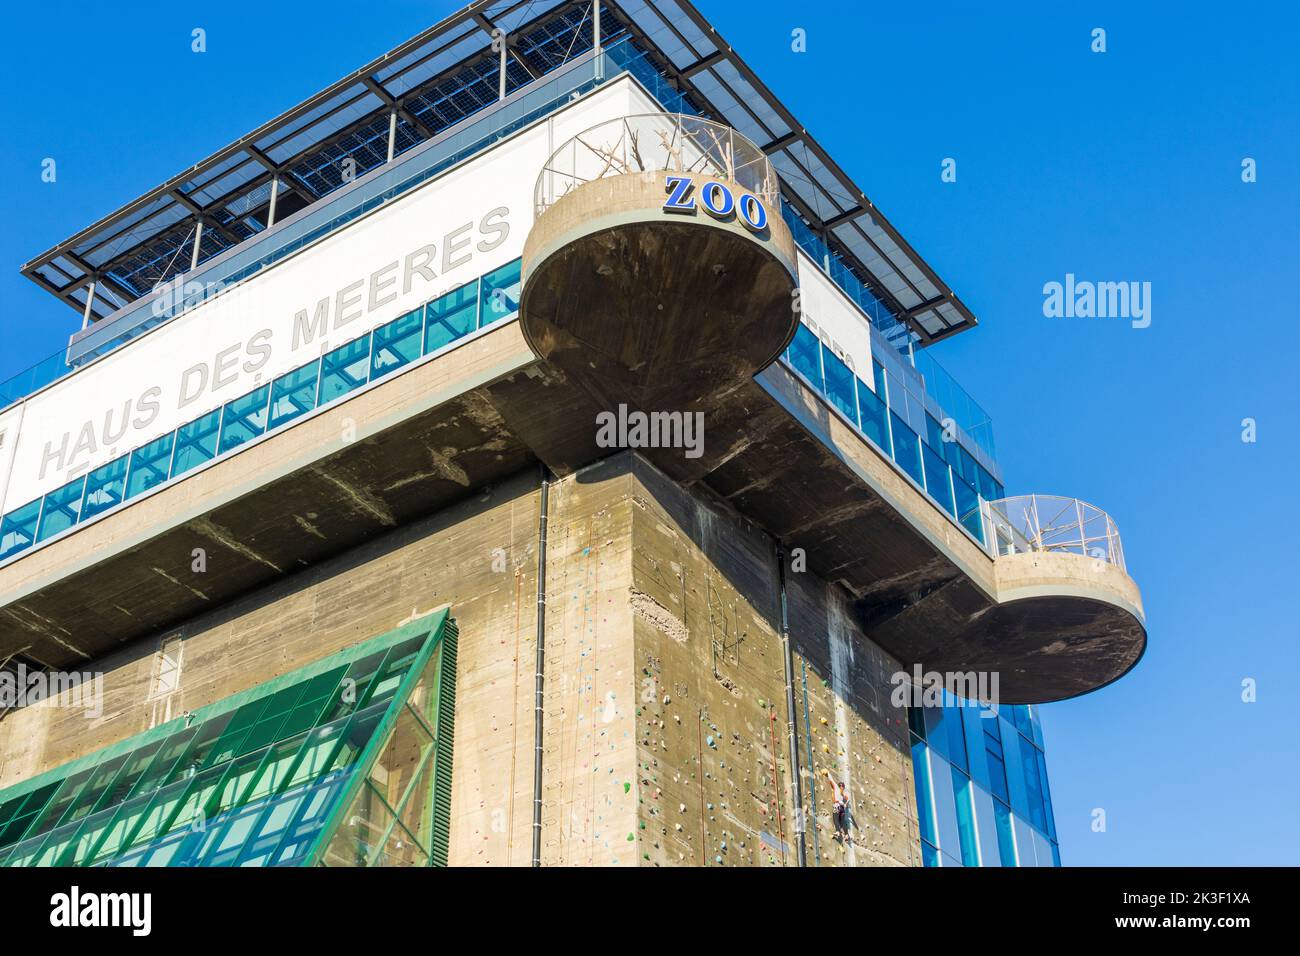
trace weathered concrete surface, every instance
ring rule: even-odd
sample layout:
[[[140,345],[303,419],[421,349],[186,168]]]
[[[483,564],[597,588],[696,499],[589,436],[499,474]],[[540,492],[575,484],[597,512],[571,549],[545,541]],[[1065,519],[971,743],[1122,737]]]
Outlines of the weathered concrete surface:
[[[482,386],[535,361],[516,329],[500,329],[439,358],[387,379],[343,402],[74,530],[0,569],[0,658],[17,651],[53,667],[78,666],[124,643],[204,611],[385,532],[432,513],[528,465],[534,459],[487,398]]]
[[[637,456],[623,453],[552,484],[549,508],[542,861],[548,865],[794,864],[795,809],[790,778],[773,541],[705,492],[686,492]],[[8,713],[0,722],[0,786],[6,786],[312,662],[447,604],[460,624],[450,857],[454,865],[527,865],[531,855],[538,478],[527,470],[450,507],[102,657],[93,666],[104,675],[103,713],[96,717],[45,702]],[[806,685],[812,740],[828,740],[820,715],[841,731],[828,750],[814,752],[814,772],[829,764],[852,784],[855,827],[849,844],[831,841],[825,800],[813,815],[813,788],[825,789],[805,768],[805,818],[821,829],[809,836],[809,863],[895,864],[917,862],[903,713],[893,713],[880,680],[898,666],[865,640],[847,612],[848,598],[836,587],[796,573],[791,621]],[[164,688],[157,672],[163,647],[179,670]]]
[[[1020,580],[1006,557],[995,561],[879,452],[779,362],[752,374],[794,331],[782,223],[763,241],[734,223],[662,222],[662,178],[633,176],[588,183],[542,216],[529,248],[561,244],[538,262],[524,292],[524,319],[485,332],[454,350],[405,370],[197,472],[76,528],[0,568],[0,656],[18,652],[52,667],[74,667],[452,504],[538,460],[568,476],[611,453],[597,444],[597,416],[623,403],[653,411],[703,414],[705,435],[698,458],[675,448],[644,449],[644,457],[673,480],[713,492],[787,546],[803,548],[811,571],[854,595],[854,615],[875,641],[907,666],[940,671],[997,670],[1006,702],[1041,704],[1101,687],[1132,669],[1145,649],[1145,626],[1136,587],[1120,570],[1082,574],[1059,562],[1040,562],[1036,575]],[[615,234],[599,228],[598,187],[633,220]],[[687,287],[662,283],[679,272],[693,276]],[[684,229],[680,244],[659,232]],[[550,358],[538,360],[528,340]]]
[[[744,227],[734,214],[724,222],[699,209],[693,214],[665,212],[667,172],[617,175],[585,183],[567,194],[537,220],[524,250],[524,287],[520,318],[526,339],[535,352],[589,392],[602,408],[611,409],[622,403],[644,411],[693,412],[702,397],[723,392],[749,379],[786,349],[798,323],[792,297],[796,281],[794,242],[777,209],[770,211],[768,227],[759,235]],[[696,201],[706,180],[697,176]],[[745,191],[739,185],[729,184],[737,198]]]
[[[529,470],[431,517],[408,524],[349,551],[98,659],[91,666],[104,674],[103,713],[97,717],[45,702],[7,713],[0,720],[0,786],[6,786],[349,647],[441,606],[450,605],[460,626],[451,831],[453,864],[527,864],[530,854],[537,521],[539,512],[536,472]],[[160,648],[165,645],[179,669],[174,688],[160,693],[156,677]]]
[[[795,805],[788,748],[778,573],[774,539],[706,493],[687,493],[639,457],[634,460],[635,515],[632,529],[638,674],[639,834],[642,865],[797,865],[796,827],[805,820],[808,865],[894,865],[919,863],[905,712],[889,703],[889,679],[899,665],[865,640],[842,590],[803,572],[790,574],[791,622],[803,800],[802,812]],[[854,822],[847,840],[834,840],[824,768],[849,784]],[[827,737],[824,715],[839,734]],[[805,707],[814,723],[803,724]]]

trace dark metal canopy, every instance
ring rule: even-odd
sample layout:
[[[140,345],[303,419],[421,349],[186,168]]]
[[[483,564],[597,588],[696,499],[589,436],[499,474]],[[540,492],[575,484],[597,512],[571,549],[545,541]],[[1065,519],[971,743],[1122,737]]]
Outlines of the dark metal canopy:
[[[503,91],[511,93],[592,48],[595,42],[592,0],[478,0],[165,183],[25,264],[21,272],[95,322],[146,295],[158,284],[188,271],[343,186],[346,166],[359,177],[399,154],[497,101],[503,90],[502,60],[492,46],[497,31],[507,36]],[[926,343],[976,325],[975,317],[758,78],[688,0],[608,0],[600,5],[602,45],[626,35],[658,61],[661,70],[702,112],[730,125],[764,147],[781,177],[784,197],[846,267]]]

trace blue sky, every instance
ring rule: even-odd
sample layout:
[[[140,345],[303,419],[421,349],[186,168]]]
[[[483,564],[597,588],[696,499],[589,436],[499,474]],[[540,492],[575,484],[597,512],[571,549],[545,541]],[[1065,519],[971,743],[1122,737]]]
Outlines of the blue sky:
[[[1009,491],[1075,495],[1108,510],[1118,523],[1151,623],[1149,652],[1134,673],[1102,692],[1044,709],[1049,771],[1066,864],[1255,864],[1299,862],[1297,707],[1285,704],[1300,666],[1296,595],[1300,423],[1296,280],[1300,258],[1300,71],[1296,56],[1300,17],[1291,4],[1152,4],[1119,3],[1007,4],[995,16],[986,4],[698,2],[726,37],[982,320],[980,328],[937,347],[940,360],[992,415]],[[52,2],[10,8],[0,50],[7,74],[0,159],[1,377],[58,351],[80,318],[18,274],[18,265],[448,14],[457,4],[439,2],[220,4],[80,4]],[[1118,319],[1045,319],[1042,286],[1069,273],[1091,280],[1151,282],[1152,323],[1144,330]],[[208,53],[190,53],[190,30],[207,29]],[[58,160],[57,184],[39,179],[45,156]],[[1091,30],[1106,29],[1107,52],[1091,53]],[[1107,832],[1090,830],[1093,808],[1107,810]],[[1245,157],[1258,162],[1258,182],[1240,180]],[[1244,417],[1259,423],[1256,443],[1241,441]],[[808,52],[791,52],[793,29],[807,31]],[[1258,702],[1240,700],[1245,678],[1257,680]],[[957,182],[941,182],[943,159],[956,159]]]

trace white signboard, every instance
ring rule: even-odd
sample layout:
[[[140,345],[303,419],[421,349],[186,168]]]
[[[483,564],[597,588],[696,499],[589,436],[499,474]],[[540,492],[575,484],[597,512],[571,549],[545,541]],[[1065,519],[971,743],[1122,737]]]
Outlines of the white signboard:
[[[540,124],[495,145],[464,166],[448,172],[239,285],[230,288],[57,383],[0,417],[0,486],[6,513],[391,320],[520,256],[534,217],[534,186],[554,147],[593,125],[615,117],[658,109],[647,95],[626,78],[564,108]]]

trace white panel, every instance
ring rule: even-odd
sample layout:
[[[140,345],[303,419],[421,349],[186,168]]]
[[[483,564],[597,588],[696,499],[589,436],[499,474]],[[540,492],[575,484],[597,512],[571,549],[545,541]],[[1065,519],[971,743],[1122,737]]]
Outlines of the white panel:
[[[1013,826],[1016,842],[1018,861],[1019,867],[1032,867],[1037,866],[1036,854],[1033,837],[1034,832],[1032,828],[1017,815],[1012,814]]]
[[[972,785],[971,790],[975,807],[976,829],[978,833],[981,867],[1001,867],[1001,861],[994,804],[991,795],[978,786]]]
[[[850,304],[833,281],[801,251],[797,255],[802,318],[837,355],[844,359],[860,378],[874,390],[875,386],[871,365],[872,348],[869,324],[860,311]]]
[[[538,174],[556,145],[596,124],[621,115],[656,111],[655,102],[626,78],[571,104],[545,121],[494,146],[467,164],[446,173],[362,219],[148,333],[27,400],[21,428],[8,435],[0,456],[8,480],[3,499],[4,511],[19,506],[359,336],[521,255],[534,215],[534,188]],[[320,303],[328,312],[325,334],[309,335]]]
[[[1053,866],[1053,859],[1049,840],[1036,829],[1031,828],[1038,867],[1049,867]]]
[[[15,449],[18,443],[21,422],[24,414],[24,405],[19,405],[0,414],[0,502],[6,501],[5,494],[11,469]],[[15,501],[13,505],[18,506],[27,503]]]
[[[936,814],[936,827],[940,851],[954,859],[956,865],[960,865],[961,859],[960,841],[951,771],[949,763],[941,757],[931,747],[930,752],[932,788]]]

